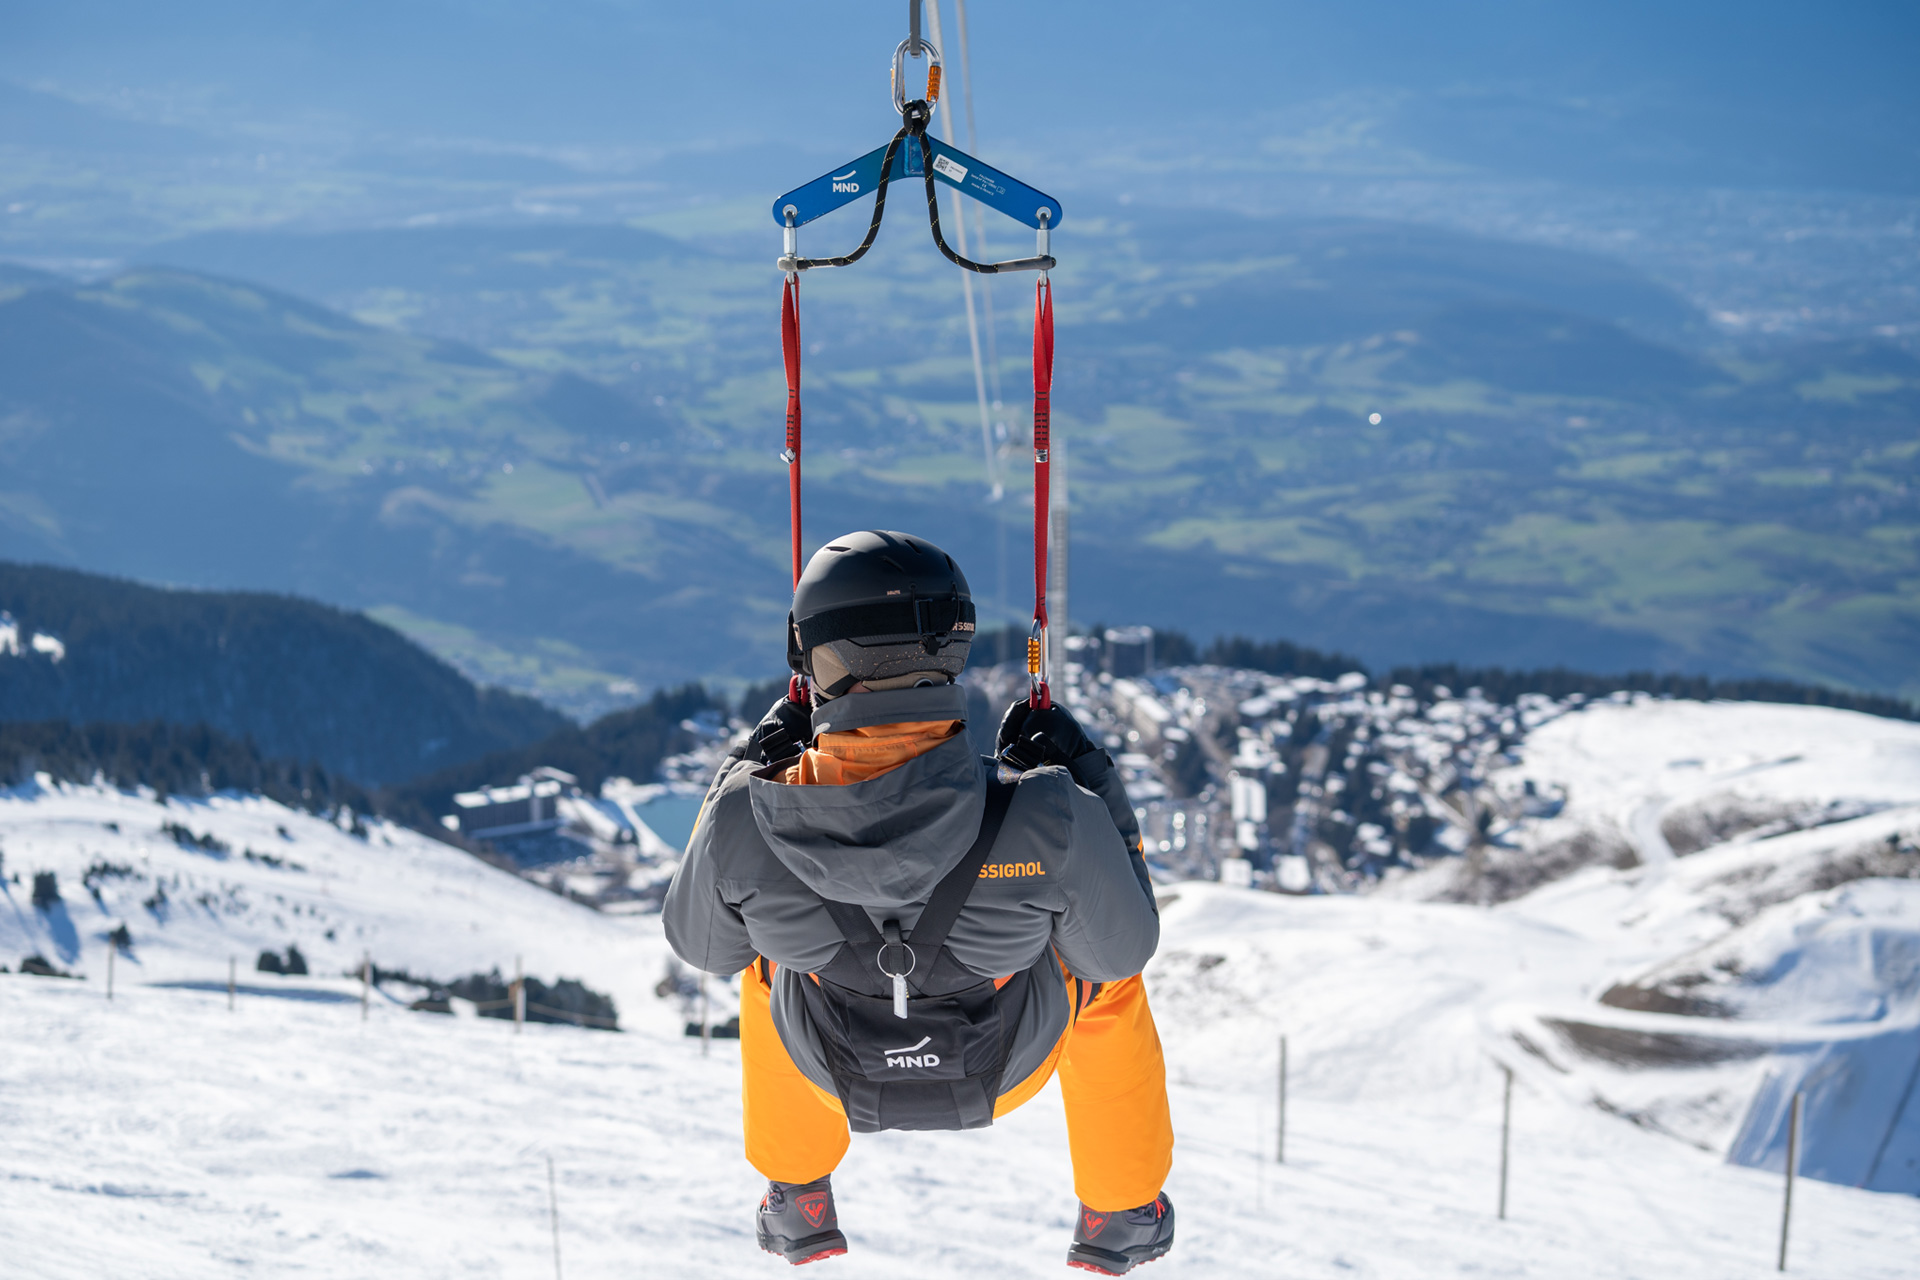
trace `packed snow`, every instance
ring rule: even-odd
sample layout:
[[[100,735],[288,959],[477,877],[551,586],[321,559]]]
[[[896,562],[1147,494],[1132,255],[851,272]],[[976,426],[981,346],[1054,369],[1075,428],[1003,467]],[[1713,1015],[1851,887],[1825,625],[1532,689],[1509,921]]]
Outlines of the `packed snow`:
[[[1147,975],[1168,1056],[1178,1147],[1172,1182],[1180,1240],[1155,1276],[1754,1276],[1773,1270],[1781,1192],[1781,1105],[1807,1089],[1809,1175],[1796,1189],[1791,1269],[1857,1277],[1908,1276],[1920,1251],[1920,1198],[1851,1184],[1896,1185],[1920,1111],[1905,1100],[1920,1040],[1920,727],[1818,709],[1636,701],[1538,717],[1486,784],[1560,799],[1515,819],[1498,844],[1390,877],[1372,894],[1291,896],[1198,881],[1162,884],[1163,942]],[[564,1275],[784,1275],[752,1242],[758,1179],[740,1155],[736,1042],[686,1036],[690,1005],[670,981],[657,916],[607,916],[412,832],[297,813],[251,797],[174,800],[47,783],[0,794],[0,963],[35,953],[76,979],[0,975],[0,1271],[25,1277],[545,1275],[555,1266],[546,1163],[552,1158]],[[862,1136],[835,1181],[853,1251],[822,1276],[1061,1275],[1074,1207],[1060,1106],[1052,1088],[988,1132]],[[480,1018],[458,999],[451,1017],[407,1008],[424,990],[395,981],[373,991],[364,1017],[355,967],[364,957],[430,982],[496,969],[579,979],[617,1002],[619,1033]],[[1448,887],[1469,862],[1544,856],[1578,836],[1632,855],[1589,859],[1497,906],[1469,905]],[[1509,1219],[1495,1218],[1504,1067],[1515,1079]],[[1280,1037],[1290,1063],[1285,1164],[1275,1162]],[[255,973],[253,957],[296,945],[309,975]],[[124,923],[131,938],[106,999],[108,938]],[[723,980],[708,983],[714,1022],[729,1012]],[[238,957],[239,989],[229,1010],[228,961]]]

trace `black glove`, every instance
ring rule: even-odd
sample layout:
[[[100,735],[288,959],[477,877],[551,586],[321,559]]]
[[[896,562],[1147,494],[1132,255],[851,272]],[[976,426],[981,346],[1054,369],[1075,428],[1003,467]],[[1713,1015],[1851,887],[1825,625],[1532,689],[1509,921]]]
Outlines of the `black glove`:
[[[1057,704],[1045,709],[1033,709],[1025,698],[1014,701],[1004,716],[996,741],[998,756],[1023,772],[1043,764],[1064,765],[1078,784],[1102,799],[1130,854],[1139,854],[1143,848],[1139,823],[1120,776],[1107,753],[1092,742],[1071,714]],[[1144,862],[1136,858],[1136,873],[1149,897],[1153,895]]]
[[[729,752],[729,758],[751,760],[764,765],[787,759],[798,754],[811,743],[813,735],[811,724],[812,710],[808,704],[795,702],[782,695],[771,707],[743,744]]]
[[[1099,750],[1070,713],[1058,705],[1042,709],[1031,708],[1026,698],[1012,702],[1004,716],[996,738],[996,753],[1023,771],[1045,764],[1059,764],[1073,770],[1073,761]]]

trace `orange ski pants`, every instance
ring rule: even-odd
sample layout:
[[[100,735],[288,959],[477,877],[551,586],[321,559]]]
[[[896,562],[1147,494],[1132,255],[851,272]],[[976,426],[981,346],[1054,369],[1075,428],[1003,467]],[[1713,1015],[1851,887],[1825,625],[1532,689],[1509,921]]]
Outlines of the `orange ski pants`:
[[[1158,1195],[1170,1170],[1173,1142],[1162,1050],[1141,978],[1103,985],[1058,1040],[1046,1062],[996,1103],[995,1116],[1003,1115],[1032,1098],[1057,1071],[1063,1097],[1077,1197],[1092,1210],[1112,1212],[1148,1204]],[[743,1119],[747,1160],[767,1179],[789,1183],[808,1183],[835,1170],[850,1145],[849,1128],[838,1098],[809,1081],[792,1062],[770,1017],[770,989],[756,964],[743,972],[740,1026],[743,1079]],[[1080,999],[1094,988],[1069,977]]]

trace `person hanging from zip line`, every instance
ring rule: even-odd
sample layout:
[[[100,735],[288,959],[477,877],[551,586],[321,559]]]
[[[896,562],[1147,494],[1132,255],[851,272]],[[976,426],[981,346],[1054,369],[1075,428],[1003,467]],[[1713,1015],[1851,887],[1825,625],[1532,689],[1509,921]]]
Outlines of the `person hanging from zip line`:
[[[996,758],[982,758],[968,732],[966,692],[954,682],[966,664],[976,618],[966,579],[951,557],[928,541],[902,533],[864,530],[835,540],[812,556],[798,582],[789,621],[789,663],[811,689],[809,704],[783,698],[719,769],[664,903],[665,936],[683,962],[712,974],[741,973],[742,1098],[746,1159],[770,1182],[756,1215],[759,1245],[797,1265],[846,1253],[830,1179],[856,1132],[981,1128],[1027,1101],[1058,1075],[1080,1209],[1067,1263],[1111,1276],[1168,1253],[1174,1238],[1174,1208],[1163,1190],[1174,1148],[1162,1052],[1140,973],[1158,944],[1158,918],[1133,813],[1112,763],[1063,708],[1015,702],[999,727]]]

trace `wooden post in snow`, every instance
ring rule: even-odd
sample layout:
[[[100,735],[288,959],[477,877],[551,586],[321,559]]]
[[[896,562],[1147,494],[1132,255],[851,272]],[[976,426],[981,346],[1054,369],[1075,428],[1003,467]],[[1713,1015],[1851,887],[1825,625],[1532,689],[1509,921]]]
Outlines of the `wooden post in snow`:
[[[1787,1268],[1788,1244],[1793,1191],[1799,1157],[1803,1112],[1804,1092],[1796,1091],[1792,1100],[1789,1128],[1785,1175],[1785,1190],[1780,1231],[1777,1270],[1783,1273]]]
[[[1278,1095],[1278,1115],[1276,1157],[1276,1163],[1284,1163],[1284,1151],[1286,1130],[1288,1069],[1288,1045],[1286,1035],[1281,1035],[1279,1045]]]
[[[560,1238],[558,1222],[556,1177],[553,1159],[548,1154],[547,1161],[549,1177],[550,1205],[550,1218],[552,1229],[554,1263],[556,1280],[563,1280],[561,1260]]]
[[[363,1023],[368,1019],[370,1004],[370,982],[371,974],[370,953],[363,951],[363,958],[360,975],[362,980],[361,1005]]]
[[[512,989],[513,1012],[516,1035],[520,1034],[525,1018],[525,990],[522,957],[516,955],[515,976]]]
[[[1507,1215],[1507,1196],[1509,1165],[1511,1108],[1514,1074],[1511,1068],[1502,1063],[1501,1068],[1505,1076],[1499,1185],[1498,1216],[1503,1221]]]

